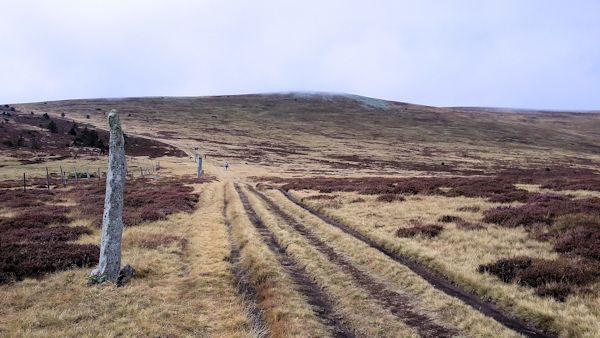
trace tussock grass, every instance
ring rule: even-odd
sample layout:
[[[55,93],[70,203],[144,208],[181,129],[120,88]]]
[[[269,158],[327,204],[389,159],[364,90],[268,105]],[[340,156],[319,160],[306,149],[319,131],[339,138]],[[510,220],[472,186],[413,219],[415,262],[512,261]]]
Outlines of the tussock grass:
[[[364,203],[345,204],[343,201],[354,199],[357,195],[353,193],[341,193],[343,208],[336,209],[322,208],[322,212],[350,226],[390,249],[414,258],[438,271],[453,281],[485,298],[493,299],[498,305],[507,311],[563,336],[584,336],[600,330],[596,318],[600,310],[597,299],[597,283],[590,286],[588,293],[568,297],[565,302],[537,296],[533,289],[515,284],[505,284],[495,277],[478,273],[478,266],[507,257],[525,256],[543,259],[553,260],[558,257],[550,243],[531,240],[529,234],[522,228],[501,228],[494,226],[488,226],[483,230],[467,231],[453,228],[450,223],[439,236],[431,239],[421,237],[407,238],[396,238],[392,235],[398,226],[405,227],[410,225],[412,220],[417,219],[423,222],[433,222],[442,215],[452,213],[468,221],[476,222],[480,216],[469,212],[456,212],[459,207],[465,205],[476,205],[485,211],[495,205],[478,199],[459,197],[452,198],[431,196],[416,196],[403,202],[389,204],[368,200]],[[299,198],[315,192],[292,192]],[[316,208],[320,207],[319,201],[306,201]]]
[[[125,287],[119,288],[109,285],[86,287],[86,277],[91,268],[75,269],[49,275],[41,280],[26,279],[22,282],[0,285],[0,335],[9,336],[47,337],[52,336],[73,337],[105,335],[110,336],[194,336],[249,337],[256,336],[249,325],[242,301],[237,296],[227,257],[229,250],[226,230],[223,225],[222,204],[216,196],[223,193],[222,186],[214,182],[195,187],[203,192],[199,206],[192,214],[176,213],[163,220],[147,223],[140,227],[126,228],[124,232],[123,263],[132,265],[136,270],[136,275]],[[186,238],[189,244],[183,248],[176,242],[152,248],[136,245],[140,238],[169,238],[169,236]],[[99,230],[92,227],[93,234],[83,236],[77,243],[99,243]]]
[[[396,290],[407,293],[414,298],[414,304],[427,313],[441,322],[450,324],[462,331],[466,336],[489,336],[506,337],[517,336],[515,333],[505,328],[492,319],[483,315],[456,299],[438,291],[425,281],[407,268],[397,263],[382,253],[369,247],[338,229],[327,224],[315,216],[309,213],[290,201],[278,191],[269,191],[268,195],[286,211],[309,226],[325,240],[342,252],[357,265],[384,280]]]
[[[341,268],[330,261],[321,253],[309,244],[306,239],[292,229],[284,221],[270,213],[262,201],[246,190],[251,205],[265,225],[274,233],[280,245],[287,248],[286,251],[300,263],[304,266],[318,284],[327,292],[334,303],[335,308],[355,329],[358,336],[377,336],[381,337],[412,336],[418,336],[415,330],[403,323],[388,310],[382,307],[378,302],[371,298],[367,292],[356,285],[351,276],[344,272]]]
[[[258,305],[263,311],[269,335],[275,337],[284,337],[295,336],[299,337],[318,336],[324,336],[328,334],[326,329],[317,319],[312,309],[305,299],[295,288],[294,284],[278,261],[273,252],[269,250],[247,217],[232,184],[228,183],[226,187],[227,214],[232,226],[231,230],[234,243],[240,253],[240,259],[239,263],[247,273],[247,278],[254,288],[256,293]]]

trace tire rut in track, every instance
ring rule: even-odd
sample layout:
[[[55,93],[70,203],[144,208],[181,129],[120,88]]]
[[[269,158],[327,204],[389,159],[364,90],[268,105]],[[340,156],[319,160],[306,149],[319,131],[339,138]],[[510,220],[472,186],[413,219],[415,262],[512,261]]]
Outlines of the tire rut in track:
[[[300,234],[307,239],[310,244],[327,257],[330,261],[339,266],[342,270],[351,275],[355,282],[372,297],[389,309],[392,313],[406,324],[416,329],[419,334],[424,337],[452,337],[459,333],[454,329],[443,326],[436,323],[429,317],[416,311],[411,304],[411,301],[409,297],[388,289],[385,285],[355,266],[346,258],[340,254],[332,247],[321,239],[311,230],[292,216],[283,211],[277,204],[263,194],[250,187],[250,190],[266,202],[272,212],[282,219]]]
[[[240,259],[240,252],[238,247],[234,244],[231,233],[231,224],[226,213],[228,203],[224,193],[223,215],[225,224],[227,229],[227,233],[230,246],[230,252],[227,260],[231,265],[231,270],[233,275],[237,293],[239,294],[247,310],[250,323],[255,333],[265,332],[267,327],[264,313],[261,308],[257,306],[257,292],[249,280],[247,271],[243,269],[239,263]]]
[[[498,322],[508,328],[528,337],[537,338],[550,338],[555,336],[546,333],[536,328],[517,318],[510,317],[491,303],[483,300],[476,295],[469,293],[424,265],[406,256],[397,253],[375,242],[365,235],[345,224],[323,214],[302,202],[283,189],[279,189],[287,199],[328,224],[335,227],[352,236],[373,248],[376,249],[395,261],[407,267],[416,274],[427,281],[432,286],[448,295],[456,298],[469,305],[476,310],[485,315],[493,318]]]
[[[278,244],[274,235],[259,218],[256,213],[252,208],[245,194],[236,182],[235,188],[238,193],[246,214],[251,222],[257,230],[270,250],[274,253],[281,265],[294,282],[298,291],[305,296],[317,316],[330,330],[333,337],[355,337],[354,331],[346,321],[334,312],[333,303],[329,298],[313,280],[309,276],[305,269],[294,261],[288,254],[285,249]]]

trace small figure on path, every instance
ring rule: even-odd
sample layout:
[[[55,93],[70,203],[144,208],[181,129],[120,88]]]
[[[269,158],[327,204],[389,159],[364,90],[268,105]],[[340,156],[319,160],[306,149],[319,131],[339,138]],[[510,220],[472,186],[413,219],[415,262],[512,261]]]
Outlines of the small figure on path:
[[[228,170],[229,164],[229,163],[227,160],[225,163],[225,169]]]

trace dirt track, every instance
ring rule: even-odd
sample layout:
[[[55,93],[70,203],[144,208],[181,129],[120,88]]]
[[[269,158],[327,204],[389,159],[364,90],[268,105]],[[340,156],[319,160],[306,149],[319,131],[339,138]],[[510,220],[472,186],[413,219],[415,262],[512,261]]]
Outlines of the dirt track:
[[[292,202],[329,224],[358,239],[371,247],[376,249],[397,262],[407,267],[412,271],[424,279],[437,289],[451,296],[459,299],[485,315],[493,318],[503,325],[519,333],[528,337],[554,337],[539,330],[516,318],[509,317],[491,303],[483,301],[476,295],[469,293],[433,271],[425,266],[405,256],[398,254],[387,248],[381,245],[376,243],[366,236],[350,227],[342,223],[320,213],[292,196],[286,191],[282,189],[280,191]],[[270,200],[267,202],[275,208],[279,208]]]
[[[331,330],[331,335],[335,337],[354,337],[355,335],[350,325],[345,320],[335,313],[333,304],[329,298],[310,277],[303,267],[297,264],[286,252],[285,248],[281,247],[276,240],[274,234],[264,225],[250,205],[246,195],[236,183],[235,188],[238,193],[243,206],[249,219],[261,236],[269,248],[276,256],[279,262],[297,286],[298,291],[304,295],[321,321]]]
[[[351,262],[322,240],[307,227],[292,216],[286,213],[276,204],[270,199],[251,187],[250,190],[266,202],[272,212],[284,220],[294,229],[308,240],[312,246],[328,257],[328,259],[339,266],[342,270],[351,275],[357,285],[358,285],[381,303],[406,324],[416,329],[422,337],[451,337],[459,333],[456,330],[437,324],[430,318],[416,311],[411,305],[410,299],[405,295],[390,290],[384,285],[365,272],[354,266]]]
[[[231,270],[236,284],[236,288],[238,293],[244,301],[250,322],[256,332],[260,332],[266,325],[264,313],[261,308],[257,306],[257,293],[255,289],[248,279],[247,275],[248,273],[239,265],[240,255],[239,249],[233,242],[231,235],[231,223],[228,218],[226,211],[228,207],[227,199],[224,190],[223,201],[223,217],[227,230],[229,243],[231,248],[228,260],[231,265]]]

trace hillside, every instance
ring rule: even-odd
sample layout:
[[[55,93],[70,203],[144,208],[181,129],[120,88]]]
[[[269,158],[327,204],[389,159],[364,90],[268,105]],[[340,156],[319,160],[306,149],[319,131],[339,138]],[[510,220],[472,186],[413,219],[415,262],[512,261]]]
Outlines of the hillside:
[[[441,108],[380,100],[351,95],[290,93],[279,94],[170,98],[166,97],[75,100],[23,104],[15,105],[22,111],[46,112],[56,115],[64,112],[68,118],[100,125],[104,125],[103,112],[116,107],[122,114],[125,126],[130,132],[152,137],[183,146],[190,150],[197,148],[214,157],[269,166],[277,165],[282,172],[313,170],[313,163],[329,166],[334,171],[346,168],[377,171],[383,169],[392,171],[430,169],[437,171],[472,169],[484,170],[520,166],[546,166],[564,162],[575,165],[592,166],[598,163],[600,151],[600,113],[539,112],[494,110],[487,108]],[[296,161],[293,169],[288,167],[290,157]],[[439,168],[443,161],[446,168]]]
[[[97,336],[99,332],[111,336],[222,337],[588,337],[600,332],[600,145],[600,113],[526,111],[489,108],[440,108],[347,95],[293,93],[210,97],[95,99],[0,105],[0,256],[0,336]],[[90,270],[97,264],[106,187],[108,138],[105,116],[110,109],[118,109],[125,133],[126,168],[122,265],[131,264],[137,273],[122,288],[112,284],[88,285]],[[204,154],[202,175],[198,178],[195,152]]]

